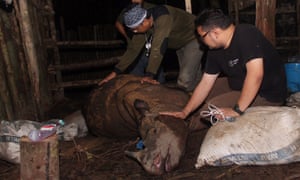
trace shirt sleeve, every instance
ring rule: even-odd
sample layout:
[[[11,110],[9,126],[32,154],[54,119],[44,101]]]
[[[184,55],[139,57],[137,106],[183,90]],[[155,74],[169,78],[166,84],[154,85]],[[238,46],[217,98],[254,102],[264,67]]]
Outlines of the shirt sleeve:
[[[142,50],[142,47],[143,49],[145,43],[145,39],[144,34],[138,34],[134,35],[131,41],[128,45],[125,53],[120,57],[120,61],[119,62],[115,67],[118,71],[119,72],[124,72],[135,60],[138,56]]]
[[[238,41],[239,50],[240,50],[241,59],[246,63],[250,60],[256,58],[262,58],[263,56],[262,42],[261,39],[263,35],[262,34],[256,27],[252,26],[248,26],[247,28],[242,29],[240,33],[239,32],[240,37],[237,37]],[[246,37],[245,35],[246,33]]]

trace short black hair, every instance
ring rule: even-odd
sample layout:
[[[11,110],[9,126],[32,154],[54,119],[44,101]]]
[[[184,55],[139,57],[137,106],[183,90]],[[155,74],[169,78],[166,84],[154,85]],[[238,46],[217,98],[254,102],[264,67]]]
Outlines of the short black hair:
[[[225,15],[221,9],[204,9],[203,11],[199,13],[195,20],[195,24],[196,28],[200,26],[206,31],[208,31],[216,27],[218,27],[222,29],[225,29],[230,26],[233,22],[231,18],[229,16]]]

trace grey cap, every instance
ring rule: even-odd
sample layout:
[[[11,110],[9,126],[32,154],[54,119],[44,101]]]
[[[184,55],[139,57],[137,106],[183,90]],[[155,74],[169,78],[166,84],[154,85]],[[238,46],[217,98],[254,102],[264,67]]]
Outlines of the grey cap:
[[[135,6],[124,13],[124,22],[127,27],[131,28],[135,28],[141,24],[146,17],[147,15],[147,10],[143,8],[139,5],[137,5]]]

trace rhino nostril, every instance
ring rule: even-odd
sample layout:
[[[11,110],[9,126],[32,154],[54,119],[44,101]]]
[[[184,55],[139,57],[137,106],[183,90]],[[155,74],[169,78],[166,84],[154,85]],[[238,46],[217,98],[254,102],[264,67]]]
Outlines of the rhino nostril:
[[[165,166],[165,170],[166,172],[170,172],[172,169],[170,159],[170,155],[169,152],[166,158]]]
[[[160,154],[161,153],[157,154],[158,155],[154,158],[153,163],[157,168],[160,168],[161,164],[161,158]]]

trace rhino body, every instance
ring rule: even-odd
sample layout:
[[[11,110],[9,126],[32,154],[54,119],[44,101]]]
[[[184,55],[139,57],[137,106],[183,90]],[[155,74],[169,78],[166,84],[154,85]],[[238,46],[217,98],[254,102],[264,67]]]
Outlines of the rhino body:
[[[141,77],[137,77],[130,75],[122,75],[112,80],[91,92],[87,106],[85,107],[84,114],[89,131],[96,136],[105,136],[113,138],[134,139],[141,137],[144,142],[145,149],[137,152],[126,152],[126,154],[136,159],[148,173],[158,175],[172,170],[179,164],[180,160],[184,153],[188,130],[187,126],[183,120],[168,116],[162,116],[157,112],[166,111],[177,111],[182,109],[187,102],[189,98],[188,94],[181,90],[167,87],[162,85],[155,85],[146,83],[140,84]]]
[[[132,75],[120,75],[102,86],[93,90],[90,94],[87,104],[84,108],[83,112],[89,132],[97,136],[104,136],[112,138],[125,139],[129,139],[136,138],[140,134],[139,130],[140,124],[139,120],[141,115],[134,106],[134,102],[137,98],[148,103],[150,112],[157,113],[163,111],[177,111],[182,109],[188,100],[189,98],[188,94],[181,90],[167,87],[162,85],[155,85],[146,83],[142,84],[140,83],[141,77],[137,77]]]

